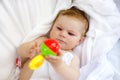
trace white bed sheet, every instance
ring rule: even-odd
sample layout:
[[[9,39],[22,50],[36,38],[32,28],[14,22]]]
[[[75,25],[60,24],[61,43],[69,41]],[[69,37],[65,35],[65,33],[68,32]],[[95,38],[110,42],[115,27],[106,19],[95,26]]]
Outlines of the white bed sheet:
[[[20,44],[30,31],[32,31],[34,27],[36,27],[39,23],[40,22],[49,17],[50,14],[51,16],[53,12],[57,3],[57,0],[52,1],[50,0],[0,0],[0,52],[1,50],[0,59],[0,80],[15,80],[15,73],[16,71],[15,60],[17,56],[16,51],[16,47]]]

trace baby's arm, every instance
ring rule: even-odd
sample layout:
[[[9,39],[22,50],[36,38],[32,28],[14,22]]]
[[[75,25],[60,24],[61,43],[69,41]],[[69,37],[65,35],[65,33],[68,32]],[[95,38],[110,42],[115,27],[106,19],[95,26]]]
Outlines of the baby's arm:
[[[28,42],[21,45],[17,48],[17,52],[19,55],[21,59],[22,64],[24,64],[24,61],[25,63],[27,59],[32,57],[36,55],[36,53],[40,52],[39,51],[39,47],[42,42],[47,38],[45,37],[39,37],[39,38],[33,41]]]
[[[33,70],[30,70],[28,67],[28,65],[30,61],[30,59],[26,61],[22,69],[21,70],[21,71],[19,75],[19,80],[30,80],[31,77],[33,73]]]
[[[80,61],[79,63],[79,59],[75,54],[74,57],[72,60],[70,65],[65,64],[61,58],[61,56],[50,56],[46,57],[47,61],[49,61],[53,67],[56,72],[64,79],[62,80],[78,80],[79,78],[80,72],[79,67]]]
[[[31,55],[32,53],[35,57],[37,51],[36,50],[37,47],[39,49],[40,44],[46,39],[48,38],[45,37],[41,37],[33,41],[26,43],[22,44],[17,50],[17,51],[20,56],[22,60],[22,66],[21,71],[19,76],[19,80],[29,80],[32,74],[33,74],[33,70],[32,70],[28,68],[29,62],[31,61],[30,57]],[[34,56],[31,57],[32,59],[33,57]],[[37,41],[37,45],[36,43]]]
[[[74,57],[72,61],[71,62],[70,66],[69,66],[64,63],[63,65],[57,67],[59,68],[55,69],[58,71],[61,76],[63,76],[63,79],[66,80],[79,80],[80,72],[79,68],[80,69],[79,67],[80,63],[78,56],[74,55]]]

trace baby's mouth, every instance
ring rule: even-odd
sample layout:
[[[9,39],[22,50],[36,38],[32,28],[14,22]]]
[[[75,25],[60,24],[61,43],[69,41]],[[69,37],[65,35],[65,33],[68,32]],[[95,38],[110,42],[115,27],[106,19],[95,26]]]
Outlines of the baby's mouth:
[[[65,41],[61,40],[62,39],[58,39],[56,40],[60,43],[64,43],[65,45]]]

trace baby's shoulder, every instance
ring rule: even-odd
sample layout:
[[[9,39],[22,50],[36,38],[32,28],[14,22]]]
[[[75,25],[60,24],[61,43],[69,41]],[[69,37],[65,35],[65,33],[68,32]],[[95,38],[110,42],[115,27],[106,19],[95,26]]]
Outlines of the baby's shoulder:
[[[65,63],[69,65],[74,57],[74,56],[71,52],[67,51],[62,51],[63,55],[62,54],[62,59]]]

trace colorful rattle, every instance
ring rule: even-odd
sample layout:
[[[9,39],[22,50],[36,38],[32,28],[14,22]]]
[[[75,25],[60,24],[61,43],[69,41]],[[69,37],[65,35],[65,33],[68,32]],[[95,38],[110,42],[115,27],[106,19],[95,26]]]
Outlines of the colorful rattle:
[[[31,60],[29,64],[29,68],[33,70],[37,69],[42,65],[44,61],[44,57],[50,55],[54,56],[58,55],[59,47],[60,47],[57,41],[56,41],[52,39],[48,39],[44,41],[45,42],[41,44],[40,49],[41,53],[42,54],[38,55]]]

